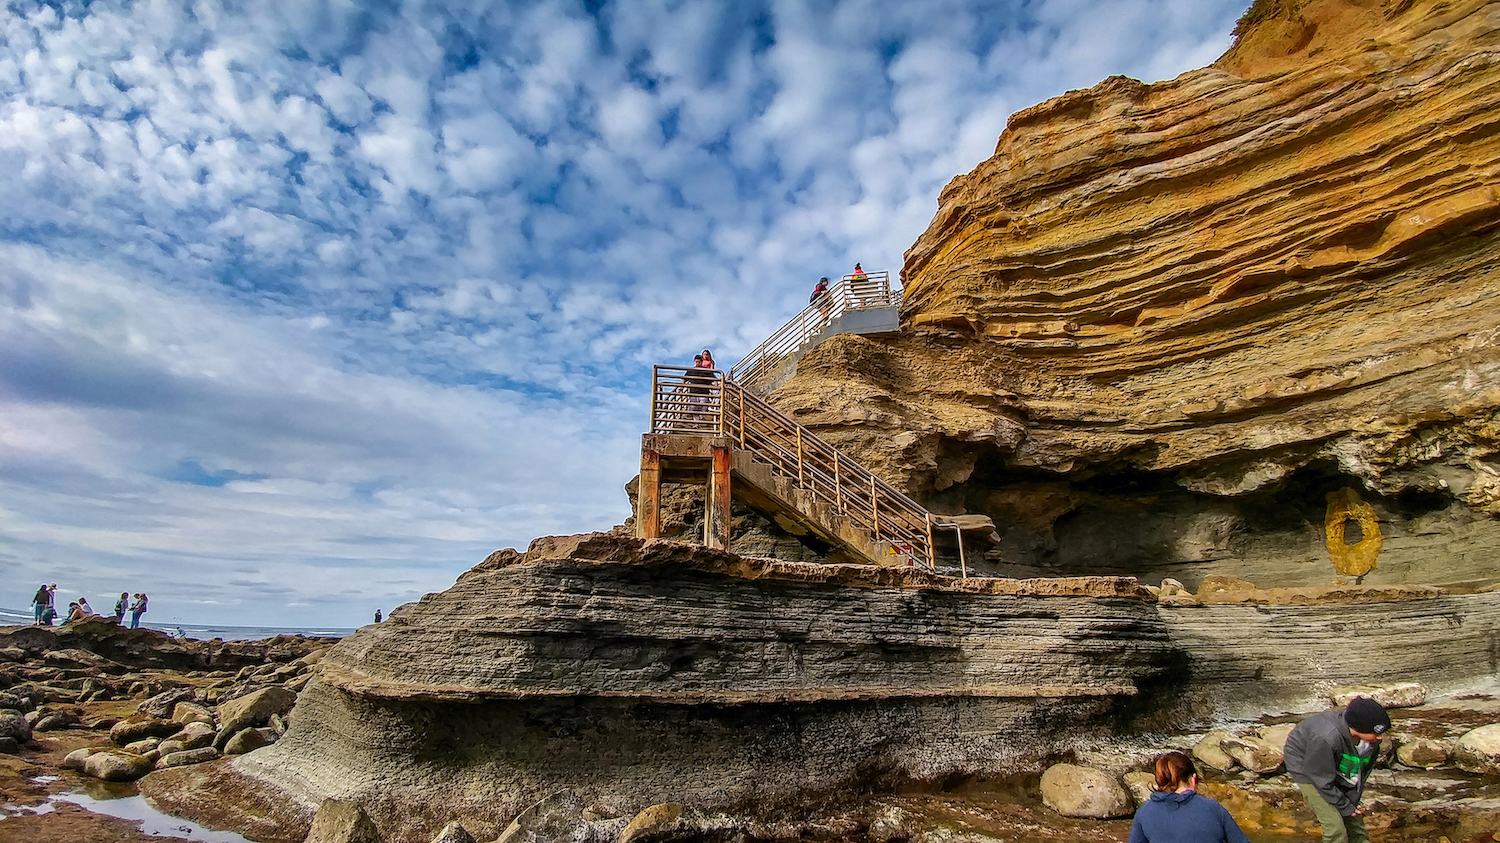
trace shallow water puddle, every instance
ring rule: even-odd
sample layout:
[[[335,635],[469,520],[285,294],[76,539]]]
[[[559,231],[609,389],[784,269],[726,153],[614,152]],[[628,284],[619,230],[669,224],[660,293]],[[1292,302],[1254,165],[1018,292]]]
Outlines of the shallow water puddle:
[[[38,815],[50,813],[55,810],[55,806],[49,802],[33,806],[21,806],[8,803],[0,806],[0,820],[15,815]]]
[[[143,797],[139,795],[108,799],[97,799],[82,793],[71,793],[54,796],[50,801],[68,803],[97,814],[128,820],[141,822],[141,831],[144,835],[193,841],[197,843],[252,843],[246,838],[232,832],[210,830],[188,821],[165,814],[149,806]],[[45,806],[50,810],[52,805]]]

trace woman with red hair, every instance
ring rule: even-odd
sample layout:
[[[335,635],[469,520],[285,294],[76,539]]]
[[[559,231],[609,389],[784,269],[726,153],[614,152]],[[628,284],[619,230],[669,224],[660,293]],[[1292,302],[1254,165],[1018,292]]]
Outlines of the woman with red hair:
[[[1128,843],[1251,843],[1227,810],[1214,800],[1197,794],[1198,777],[1192,759],[1182,752],[1172,751],[1159,756],[1153,764],[1157,791],[1137,810]]]

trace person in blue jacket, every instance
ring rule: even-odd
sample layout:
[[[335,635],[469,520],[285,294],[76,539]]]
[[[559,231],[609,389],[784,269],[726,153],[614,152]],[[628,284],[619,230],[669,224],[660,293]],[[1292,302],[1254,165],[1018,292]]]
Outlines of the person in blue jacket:
[[[1128,843],[1250,843],[1227,810],[1213,799],[1197,794],[1198,777],[1192,759],[1182,752],[1172,751],[1158,757],[1153,765],[1157,791],[1136,812]]]

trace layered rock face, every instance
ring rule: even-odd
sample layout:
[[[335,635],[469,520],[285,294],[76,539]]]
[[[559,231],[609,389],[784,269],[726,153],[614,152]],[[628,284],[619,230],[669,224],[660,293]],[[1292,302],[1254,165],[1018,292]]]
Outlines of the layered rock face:
[[[150,775],[143,786],[154,803],[172,812],[237,827],[274,807],[289,840],[325,798],[355,803],[370,815],[384,840],[425,842],[451,820],[490,840],[526,807],[561,789],[574,789],[602,816],[624,816],[665,801],[735,814],[761,838],[790,835],[781,821],[806,822],[903,786],[1032,769],[1047,757],[1130,733],[1199,725],[1215,718],[1317,708],[1330,687],[1383,675],[1450,690],[1491,674],[1500,644],[1500,592],[1447,597],[1431,589],[1356,588],[1296,595],[1303,605],[1247,605],[1290,596],[1229,587],[1199,591],[1204,604],[1165,606],[1130,578],[955,579],[906,570],[751,559],[681,543],[595,535],[538,540],[527,554],[497,553],[445,592],[399,608],[386,623],[365,627],[326,653],[291,714],[289,731],[277,742],[222,767],[183,768]]]
[[[283,740],[236,763],[236,769],[310,807],[328,797],[360,802],[389,840],[424,840],[454,818],[480,834],[495,834],[522,809],[563,786],[620,811],[632,812],[664,800],[773,818],[847,805],[877,789],[951,773],[1024,764],[1107,728],[1111,720],[1178,665],[1149,593],[1128,579],[1098,578],[960,583],[916,572],[748,559],[679,543],[595,535],[538,543],[525,555],[500,556],[462,577],[452,589],[406,606],[346,639],[319,663],[320,679],[303,691]],[[193,811],[190,797],[153,794],[166,807]]]
[[[1500,2],[1256,2],[1236,46],[1215,65],[1152,86],[1117,77],[1014,114],[990,159],[944,188],[934,222],[905,255],[902,334],[893,340],[839,337],[815,350],[771,400],[939,510],[987,513],[1001,526],[998,571],[1171,574],[1192,584],[1206,574],[1237,574],[1267,585],[1326,581],[1336,574],[1367,574],[1370,582],[1427,582],[1465,586],[1494,581],[1491,561],[1500,542],[1500,161]],[[1374,570],[1335,570],[1342,547],[1360,545],[1374,524],[1385,545],[1372,551]]]

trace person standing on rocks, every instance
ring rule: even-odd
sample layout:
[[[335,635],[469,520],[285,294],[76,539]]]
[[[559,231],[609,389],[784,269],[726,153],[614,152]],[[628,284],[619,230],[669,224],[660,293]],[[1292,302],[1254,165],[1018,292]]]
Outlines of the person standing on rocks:
[[[139,627],[140,616],[147,611],[148,598],[146,594],[142,593],[134,594],[135,602],[130,608],[131,616],[130,628],[135,629]]]
[[[51,594],[47,584],[42,584],[34,596],[33,603],[35,625],[43,625],[43,618],[47,608],[51,605]]]
[[[377,608],[374,613],[374,622],[378,623],[382,622],[382,614],[381,609]]]
[[[130,597],[129,593],[122,593],[114,606],[114,611],[113,615],[116,625],[121,624],[130,602]]]
[[[1392,723],[1384,707],[1371,698],[1356,697],[1342,710],[1327,711],[1305,719],[1289,734],[1285,747],[1285,766],[1290,777],[1297,785],[1321,826],[1323,843],[1370,843],[1359,802],[1378,753],[1380,740]]]
[[[1159,756],[1153,765],[1157,791],[1136,812],[1128,843],[1251,843],[1226,809],[1213,799],[1197,794],[1198,778],[1193,760],[1183,752],[1173,751]]]

